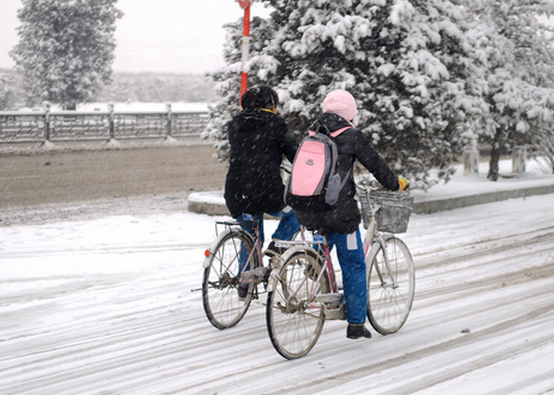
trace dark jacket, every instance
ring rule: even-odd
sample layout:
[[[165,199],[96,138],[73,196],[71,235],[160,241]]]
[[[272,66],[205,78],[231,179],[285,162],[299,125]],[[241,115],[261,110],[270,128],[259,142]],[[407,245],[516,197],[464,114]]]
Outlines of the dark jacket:
[[[292,162],[298,146],[283,119],[270,112],[262,111],[243,111],[236,115],[228,125],[228,134],[230,145],[230,162],[225,184],[225,200],[232,217],[236,218],[243,213],[255,214],[264,212],[269,213],[278,212],[286,206],[283,199],[284,187],[280,171],[280,166],[284,155]]]
[[[339,155],[338,160],[338,172],[342,178],[348,176],[349,178],[339,195],[337,204],[324,211],[314,212],[307,212],[295,210],[296,215],[300,223],[310,229],[317,229],[344,234],[349,234],[358,229],[361,217],[355,198],[356,190],[352,172],[355,161],[357,160],[374,175],[377,180],[386,188],[390,190],[399,190],[398,178],[385,161],[376,151],[359,129],[350,128],[333,138],[337,146]],[[324,124],[331,133],[351,125],[343,118],[335,114],[323,113],[315,119]]]

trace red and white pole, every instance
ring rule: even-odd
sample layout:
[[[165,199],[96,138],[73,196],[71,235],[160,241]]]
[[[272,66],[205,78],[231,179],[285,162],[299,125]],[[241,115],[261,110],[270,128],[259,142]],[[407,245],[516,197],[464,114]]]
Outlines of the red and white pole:
[[[248,60],[249,53],[250,35],[250,9],[251,5],[250,0],[238,0],[240,6],[244,11],[243,30],[242,53],[241,85],[240,99],[248,87],[248,75],[246,71],[246,64]]]

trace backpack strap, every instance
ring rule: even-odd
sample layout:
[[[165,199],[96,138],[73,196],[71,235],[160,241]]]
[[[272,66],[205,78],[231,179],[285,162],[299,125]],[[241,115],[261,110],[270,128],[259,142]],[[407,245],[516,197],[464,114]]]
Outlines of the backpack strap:
[[[342,128],[335,131],[331,133],[330,134],[331,137],[336,137],[345,131],[352,128],[352,126],[349,126]]]
[[[330,133],[331,138],[332,137],[336,137],[345,131],[352,128],[351,126],[348,126],[337,130],[334,132]],[[309,130],[308,133],[310,135],[315,135],[316,131],[312,130]]]

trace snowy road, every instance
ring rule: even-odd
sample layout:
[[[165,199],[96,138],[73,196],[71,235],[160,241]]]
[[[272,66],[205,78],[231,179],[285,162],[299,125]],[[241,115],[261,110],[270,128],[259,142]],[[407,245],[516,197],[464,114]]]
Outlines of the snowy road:
[[[416,297],[411,315],[401,332],[387,337],[376,335],[370,341],[345,339],[345,322],[328,322],[318,343],[308,356],[295,361],[285,361],[273,349],[266,333],[263,299],[253,305],[243,321],[235,328],[218,332],[204,317],[200,292],[190,292],[200,286],[203,250],[214,237],[213,217],[175,212],[109,216],[0,227],[0,395],[49,394],[342,394],[554,394],[554,223],[553,194],[412,217],[408,233],[401,236],[412,250],[417,269]],[[268,234],[275,224],[268,221]]]

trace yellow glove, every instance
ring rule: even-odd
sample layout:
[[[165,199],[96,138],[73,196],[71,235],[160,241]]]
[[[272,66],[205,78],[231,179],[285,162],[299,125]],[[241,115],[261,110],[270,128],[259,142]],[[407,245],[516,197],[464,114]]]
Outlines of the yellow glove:
[[[403,191],[408,189],[410,185],[410,183],[407,179],[403,177],[399,177],[398,180],[398,182],[400,186],[397,192],[400,193]]]

